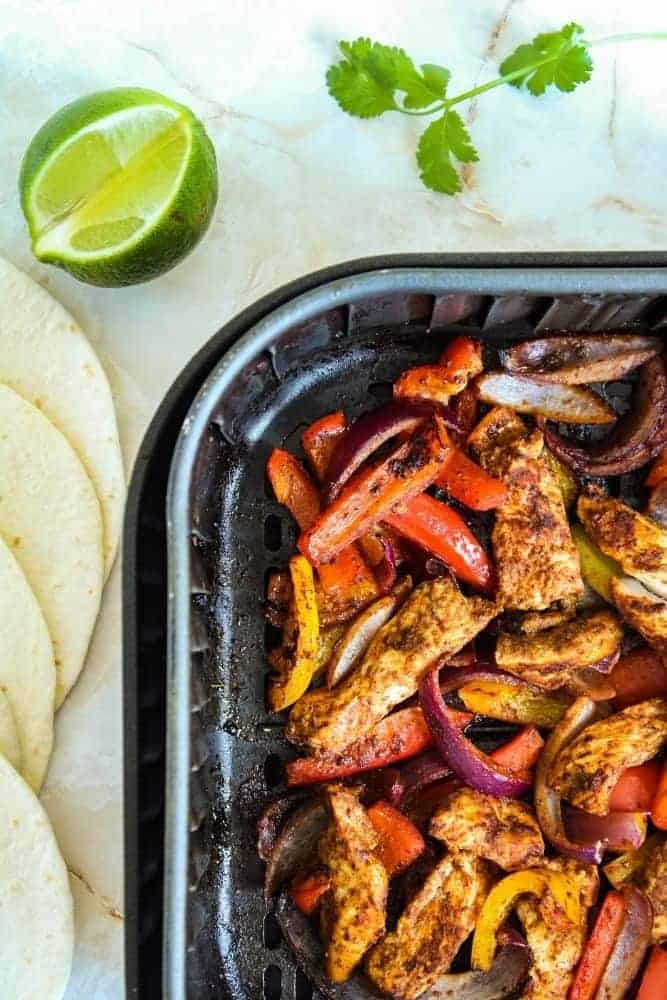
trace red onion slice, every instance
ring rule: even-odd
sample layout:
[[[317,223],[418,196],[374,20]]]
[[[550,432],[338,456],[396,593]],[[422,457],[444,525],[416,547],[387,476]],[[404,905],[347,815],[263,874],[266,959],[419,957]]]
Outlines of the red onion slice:
[[[471,787],[485,793],[499,797],[517,798],[523,796],[531,787],[531,782],[496,764],[472,744],[455,725],[452,718],[452,710],[445,704],[440,688],[438,670],[434,669],[420,682],[419,697],[423,712],[438,749],[446,762],[457,775]],[[456,672],[464,675],[470,672],[464,668]]]
[[[265,896],[268,900],[281,885],[309,863],[316,853],[319,840],[329,821],[325,805],[319,799],[306,804],[289,818],[276,839],[268,861],[265,876]]]
[[[652,489],[649,498],[646,510],[646,514],[661,527],[667,528],[667,479]]]
[[[536,380],[569,384],[586,384],[622,378],[626,374],[660,352],[662,344],[659,338],[650,336],[619,333],[606,333],[597,335],[566,335],[554,336],[523,342],[501,352],[501,362],[504,368],[511,372],[530,376]]]
[[[667,366],[664,355],[652,359],[642,366],[632,409],[617,425],[613,432],[602,441],[589,448],[583,448],[564,440],[550,424],[542,418],[538,418],[538,423],[542,429],[547,447],[565,464],[576,472],[593,476],[604,476],[624,474],[640,467],[660,452],[667,442]]]
[[[429,750],[418,757],[414,758],[404,765],[401,771],[403,786],[403,796],[413,796],[427,786],[451,776],[452,770],[444,761],[440,753],[435,750]]]
[[[376,601],[363,611],[348,627],[335,646],[327,668],[327,686],[330,690],[343,680],[354,668],[381,627],[386,624],[395,612],[400,602],[399,594],[390,594]]]
[[[609,957],[594,1000],[624,1000],[630,986],[642,963],[646,949],[650,943],[653,919],[651,903],[637,887],[624,885],[619,890],[624,898],[626,914],[622,927]]]
[[[517,934],[518,941],[509,941],[500,947],[489,970],[485,972],[477,971],[470,971],[457,974],[447,974],[440,977],[433,986],[420,996],[420,1000],[501,1000],[506,997],[515,996],[518,989],[526,978],[530,967],[530,953],[524,941]]]
[[[610,851],[625,852],[638,849],[644,842],[647,834],[647,816],[640,812],[611,812],[606,816],[597,816],[567,805],[563,808],[564,825],[568,835],[573,840],[580,843],[588,843],[603,842]]]
[[[376,580],[381,591],[386,594],[390,592],[396,583],[397,577],[397,561],[395,549],[391,540],[384,535],[380,535],[378,539],[383,551],[383,556],[379,563],[373,569]]]
[[[399,434],[411,432],[437,411],[447,429],[460,430],[460,423],[450,408],[419,401],[393,400],[375,410],[364,413],[352,423],[332,454],[322,486],[324,506],[330,504],[356,470],[384,443]]]
[[[283,823],[288,813],[294,810],[298,805],[302,804],[307,793],[303,791],[296,791],[282,796],[270,803],[262,812],[257,822],[257,850],[260,857],[263,861],[268,862]]]
[[[600,840],[586,843],[576,843],[570,840],[565,830],[560,796],[548,786],[548,777],[552,764],[563,748],[569,744],[597,715],[597,704],[589,698],[580,697],[568,709],[560,722],[551,733],[538,762],[535,777],[535,808],[539,824],[546,839],[561,853],[585,863],[599,864],[603,856],[605,847],[604,842]]]

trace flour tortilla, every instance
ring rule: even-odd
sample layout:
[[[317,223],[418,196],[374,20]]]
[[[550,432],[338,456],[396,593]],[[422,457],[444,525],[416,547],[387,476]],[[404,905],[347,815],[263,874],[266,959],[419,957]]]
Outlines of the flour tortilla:
[[[102,523],[99,504],[94,490],[79,459],[64,437],[41,412],[8,387],[0,383],[0,533],[22,569],[43,613],[53,645],[56,668],[56,707],[60,705],[81,671],[99,607],[103,581]]]
[[[0,688],[0,754],[6,758],[15,770],[20,771],[21,767],[21,750],[16,726],[11,706],[5,693]]]
[[[46,813],[30,788],[4,758],[0,755],[0,980],[2,997],[10,1000],[62,1000],[71,968],[74,939],[73,906],[68,874]]]
[[[12,713],[20,749],[18,761],[10,760],[35,791],[39,790],[47,768],[53,741],[53,724],[56,671],[52,644],[44,617],[23,572],[5,542],[0,537],[0,688],[5,694]]]
[[[105,373],[89,342],[70,314],[43,288],[4,259],[0,259],[0,380],[40,409],[65,436],[79,456],[96,490],[101,506],[104,525],[105,575],[110,571],[116,553],[122,522],[125,493],[124,472],[112,397]]]

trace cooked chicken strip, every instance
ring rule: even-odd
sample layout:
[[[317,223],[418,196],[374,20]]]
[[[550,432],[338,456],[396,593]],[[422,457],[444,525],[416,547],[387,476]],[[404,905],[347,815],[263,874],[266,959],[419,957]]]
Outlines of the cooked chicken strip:
[[[499,667],[543,688],[550,690],[565,686],[576,671],[596,665],[604,673],[610,672],[620,655],[623,632],[617,616],[611,611],[605,609],[531,635],[500,634],[496,647],[496,661]]]
[[[341,786],[329,786],[325,793],[332,821],[330,826],[320,840],[319,857],[328,868],[331,876],[331,889],[324,898],[321,917],[323,934],[326,942],[326,973],[333,982],[342,982],[348,979],[365,953],[378,939],[384,931],[388,878],[386,870],[376,853],[378,839],[364,809],[353,792]]]
[[[542,611],[528,612],[521,614],[518,624],[519,630],[529,636],[572,620],[576,616],[577,604],[575,598],[559,602],[553,606]]]
[[[645,868],[636,881],[638,888],[645,892],[652,906],[653,912],[653,924],[652,935],[654,943],[661,944],[667,941],[667,840],[665,840],[651,853]]]
[[[542,610],[557,601],[575,598],[584,593],[578,554],[572,538],[562,497],[555,475],[543,457],[544,442],[539,430],[519,436],[521,421],[510,411],[498,407],[484,418],[485,428],[477,427],[469,440],[478,455],[480,463],[488,472],[501,477],[508,488],[508,499],[497,511],[492,537],[499,582],[497,600],[507,610]]]
[[[465,598],[451,579],[444,577],[422,583],[416,588],[397,613],[376,635],[359,665],[333,690],[318,689],[307,694],[293,706],[287,729],[288,739],[337,753],[370,731],[393,707],[413,694],[423,676],[436,664],[459,650],[478,634],[496,614],[496,605],[479,597]]]
[[[616,714],[587,726],[575,739],[562,750],[552,766],[549,778],[549,785],[571,804],[596,815],[606,815],[609,811],[610,796],[621,774],[626,768],[641,764],[655,756],[667,742],[667,698],[654,698],[632,706]]]
[[[507,455],[512,446],[526,437],[528,433],[527,425],[514,410],[503,406],[496,406],[489,411],[476,426],[468,438],[468,445],[477,456],[484,456],[485,469],[493,475],[500,476],[506,467]]]
[[[662,653],[667,653],[667,601],[656,596],[648,590],[638,581],[630,577],[611,579],[611,589],[614,602],[624,620],[644,637],[649,644]]]
[[[515,871],[538,863],[544,852],[544,843],[539,825],[530,807],[523,802],[496,798],[466,787],[453,793],[446,804],[436,811],[431,820],[429,832],[431,836],[443,841],[451,851],[465,851],[492,861],[507,871]]]
[[[527,942],[532,952],[532,961],[529,982],[521,996],[535,1000],[566,1000],[576,966],[579,960],[587,934],[587,909],[596,902],[599,886],[599,876],[595,866],[582,864],[571,859],[560,857],[540,862],[540,866],[563,873],[566,877],[579,885],[582,910],[580,924],[573,924],[551,896],[539,900],[529,896],[517,903],[517,912],[526,934]]]
[[[620,501],[592,490],[579,498],[577,509],[578,515],[587,532],[599,548],[607,555],[619,562],[625,572],[638,580],[658,596],[667,599],[667,530]]]
[[[430,875],[421,889],[408,905],[399,920],[395,931],[388,934],[367,956],[365,970],[370,980],[383,991],[400,1000],[414,1000],[432,985],[440,975],[447,971],[460,946],[472,931],[492,882],[488,862],[467,853],[453,853],[445,856]]]

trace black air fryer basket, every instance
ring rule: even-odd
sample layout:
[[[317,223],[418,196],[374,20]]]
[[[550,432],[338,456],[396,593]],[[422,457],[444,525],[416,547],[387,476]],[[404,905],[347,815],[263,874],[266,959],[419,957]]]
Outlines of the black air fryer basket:
[[[295,527],[267,488],[264,471],[270,449],[279,445],[298,451],[300,433],[314,418],[342,407],[350,418],[390,396],[392,381],[405,367],[435,359],[450,335],[465,328],[493,344],[547,330],[667,329],[667,259],[611,254],[599,258],[507,255],[402,257],[359,261],[310,276],[267,297],[222,329],[191,362],[162,405],[144,441],[132,481],[125,533],[126,881],[128,996],[187,1000],[306,1000],[316,993],[297,968],[273,915],[262,900],[262,866],[256,854],[254,823],[265,804],[281,790],[282,761],[293,755],[281,737],[281,723],[265,709],[266,664],[263,601],[267,572],[286,565],[295,543]]]

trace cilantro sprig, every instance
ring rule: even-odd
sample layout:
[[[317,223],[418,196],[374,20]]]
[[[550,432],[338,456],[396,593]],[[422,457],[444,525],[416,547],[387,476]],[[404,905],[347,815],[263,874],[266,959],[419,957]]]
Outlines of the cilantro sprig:
[[[329,68],[326,78],[329,92],[343,110],[352,116],[369,119],[390,112],[419,116],[438,114],[421,135],[416,154],[421,179],[429,189],[454,196],[463,189],[457,165],[477,161],[478,155],[463,119],[453,107],[506,83],[541,97],[550,87],[568,93],[589,80],[593,69],[589,49],[595,45],[643,39],[667,39],[667,33],[638,33],[618,35],[596,40],[587,40],[580,25],[572,21],[558,31],[539,34],[530,42],[519,46],[500,66],[500,76],[472,89],[450,96],[449,87],[451,74],[445,66],[425,63],[417,67],[403,49],[384,45],[364,37],[338,44],[343,58]]]

